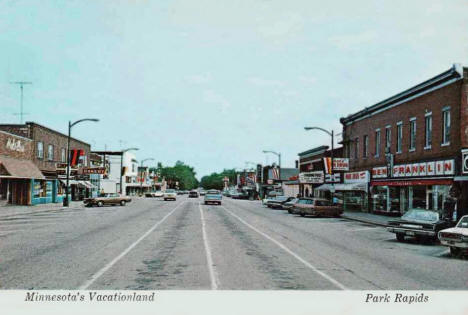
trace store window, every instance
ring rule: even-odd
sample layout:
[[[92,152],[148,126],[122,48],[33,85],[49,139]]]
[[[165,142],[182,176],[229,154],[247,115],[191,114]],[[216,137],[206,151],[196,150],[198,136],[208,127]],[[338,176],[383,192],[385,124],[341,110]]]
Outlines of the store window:
[[[388,186],[374,186],[373,188],[372,201],[372,210],[378,212],[387,211],[387,202]]]
[[[66,163],[66,152],[65,148],[62,148],[61,151],[61,161],[62,163]]]
[[[385,148],[386,152],[390,152],[391,144],[391,127],[389,126],[387,126],[385,132]]]
[[[414,151],[416,147],[416,118],[412,118],[410,121],[410,144],[409,149],[410,151]]]
[[[380,129],[377,129],[375,133],[375,157],[379,157],[380,153],[381,139],[381,133]]]
[[[447,108],[443,110],[443,134],[442,145],[449,145],[450,143],[450,133],[451,125],[450,108]]]
[[[425,117],[425,149],[430,149],[432,145],[432,115],[431,113],[427,113]]]
[[[402,145],[403,131],[403,127],[402,122],[399,122],[397,125],[397,153],[401,153],[402,151]]]
[[[355,150],[354,155],[355,159],[358,159],[359,157],[359,138],[356,138],[355,141]]]
[[[53,145],[49,144],[48,147],[47,158],[49,161],[53,161],[54,159],[54,149]]]
[[[367,158],[368,156],[368,135],[364,135],[363,140],[363,157]]]
[[[43,148],[43,142],[37,142],[37,158],[42,159],[43,159],[44,155]]]

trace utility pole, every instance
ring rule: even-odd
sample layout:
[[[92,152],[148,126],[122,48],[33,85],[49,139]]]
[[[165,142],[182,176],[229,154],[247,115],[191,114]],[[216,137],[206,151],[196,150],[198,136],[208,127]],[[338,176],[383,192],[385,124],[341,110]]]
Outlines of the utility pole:
[[[20,116],[20,124],[24,123],[23,122],[23,116],[27,114],[23,112],[23,86],[28,84],[32,84],[32,82],[24,81],[16,81],[14,82],[10,82],[10,84],[13,84],[20,85],[21,94],[20,105],[20,113],[14,114]]]

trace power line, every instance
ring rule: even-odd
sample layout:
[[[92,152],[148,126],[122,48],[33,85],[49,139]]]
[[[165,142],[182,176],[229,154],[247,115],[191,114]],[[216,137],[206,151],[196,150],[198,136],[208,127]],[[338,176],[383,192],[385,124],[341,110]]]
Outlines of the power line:
[[[20,117],[20,124],[24,123],[23,122],[23,116],[28,114],[23,112],[23,86],[28,84],[32,84],[32,82],[22,81],[17,81],[15,82],[10,82],[10,84],[13,84],[20,85],[21,94],[20,107],[20,113],[15,113],[15,115],[19,115]]]

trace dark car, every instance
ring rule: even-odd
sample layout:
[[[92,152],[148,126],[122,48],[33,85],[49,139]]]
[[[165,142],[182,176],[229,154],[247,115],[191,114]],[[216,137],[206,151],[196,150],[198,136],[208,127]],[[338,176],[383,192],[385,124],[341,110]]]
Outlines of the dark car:
[[[193,190],[189,192],[188,197],[191,198],[198,198],[199,196],[198,191],[194,190]]]
[[[231,198],[236,199],[249,199],[249,194],[243,191],[237,191],[239,192],[231,193]]]
[[[296,198],[292,197],[282,196],[278,196],[276,197],[271,199],[266,202],[267,207],[274,209],[282,209],[284,204]]]
[[[453,226],[453,224],[450,220],[442,219],[440,213],[435,211],[420,209],[412,209],[407,212],[399,219],[389,221],[387,229],[389,231],[395,233],[398,241],[404,241],[405,236],[415,237],[416,239],[430,241],[434,241],[437,239],[437,235],[439,231]]]

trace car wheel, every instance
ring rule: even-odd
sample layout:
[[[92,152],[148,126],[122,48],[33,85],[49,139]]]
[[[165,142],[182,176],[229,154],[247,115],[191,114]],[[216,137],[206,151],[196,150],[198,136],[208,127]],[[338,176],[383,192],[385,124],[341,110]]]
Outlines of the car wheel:
[[[97,204],[98,207],[102,207],[103,206],[103,202],[101,201],[100,200]]]
[[[126,205],[126,201],[125,200],[121,200],[120,203],[121,206],[125,206]]]
[[[405,238],[404,234],[400,233],[396,233],[396,237],[397,241],[402,242],[403,242]]]
[[[456,257],[460,254],[460,248],[454,247],[450,247],[450,252],[451,256]]]

